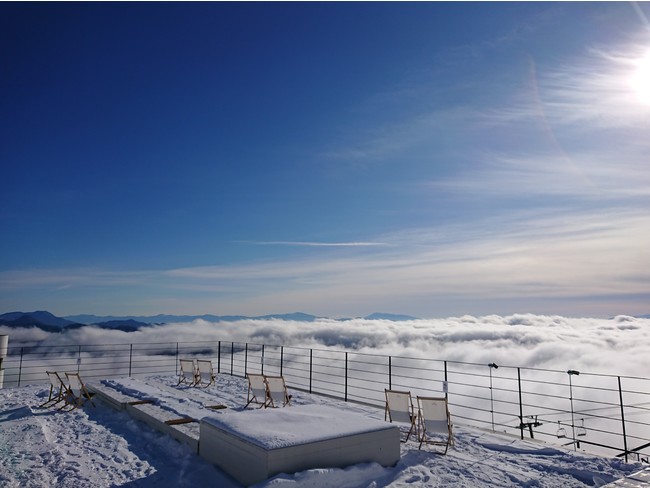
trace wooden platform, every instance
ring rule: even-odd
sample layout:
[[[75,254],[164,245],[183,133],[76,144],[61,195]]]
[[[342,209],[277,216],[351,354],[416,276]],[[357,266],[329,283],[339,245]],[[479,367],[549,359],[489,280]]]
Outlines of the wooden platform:
[[[400,458],[400,435],[398,426],[352,413],[321,405],[305,405],[276,409],[250,410],[239,412],[228,412],[222,415],[205,417],[201,420],[199,454],[245,485],[254,484],[280,473],[290,473],[317,468],[344,467],[359,463],[376,462],[384,466],[394,466]]]

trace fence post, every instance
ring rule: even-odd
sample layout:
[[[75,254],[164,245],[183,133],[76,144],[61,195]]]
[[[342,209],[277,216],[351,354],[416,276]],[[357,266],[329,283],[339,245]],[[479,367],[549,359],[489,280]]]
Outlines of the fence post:
[[[177,375],[179,374],[178,370],[179,360],[179,344],[177,341],[176,346],[175,365],[176,376]]]
[[[261,374],[264,374],[264,360],[265,346],[266,345],[262,344],[261,355]]]
[[[218,359],[217,372],[218,374],[221,373],[221,341],[218,341]]]
[[[133,344],[130,344],[130,349],[129,366],[129,377],[131,376],[132,372],[132,356]]]
[[[310,357],[309,376],[309,392],[311,395],[312,391],[312,387],[313,367],[313,349],[310,349]]]
[[[3,363],[4,359],[8,356],[8,335],[4,334],[0,334],[0,389],[2,389],[4,382],[4,372]]]
[[[499,367],[495,363],[491,363],[487,366],[489,367],[490,387],[489,385],[490,393],[490,408],[492,424],[492,429],[493,433],[495,431],[494,418],[494,414],[493,387],[492,370],[493,368],[497,368]]]
[[[248,343],[245,343],[245,358],[244,373],[244,377],[248,376],[247,375],[247,371],[248,353]]]
[[[233,376],[234,358],[234,342],[235,341],[231,342],[231,373],[230,371],[231,376]]]
[[[281,346],[281,350],[280,367],[280,376],[283,376],[283,356],[284,346]]]
[[[345,400],[347,403],[348,399],[348,352],[345,352]]]
[[[620,402],[621,414],[622,429],[624,446],[625,454],[625,461],[628,462],[628,448],[626,434],[625,416],[624,411],[623,395],[622,392],[621,378],[622,377],[618,376],[618,385]]]
[[[18,382],[17,386],[20,387],[21,382],[22,370],[23,359],[24,347],[21,347],[20,350],[20,361],[19,365]]]
[[[521,438],[523,441],[524,437],[524,433],[523,414],[523,404],[522,397],[521,378],[520,369],[518,366],[517,370],[518,382],[519,404],[519,414],[520,422]]]
[[[574,408],[572,388],[572,376],[581,374],[575,370],[568,370],[567,373],[569,377],[570,396],[571,414],[572,437],[574,448],[576,451],[580,444],[576,440],[575,422],[574,415]]]
[[[448,365],[446,359],[444,362],[444,383],[443,387],[445,395],[445,398],[449,399],[448,398]]]
[[[81,373],[80,372],[81,356],[81,350],[82,346],[80,344],[78,347],[77,367],[77,374]]]
[[[389,356],[388,359],[388,382],[389,390],[392,390],[392,356]]]

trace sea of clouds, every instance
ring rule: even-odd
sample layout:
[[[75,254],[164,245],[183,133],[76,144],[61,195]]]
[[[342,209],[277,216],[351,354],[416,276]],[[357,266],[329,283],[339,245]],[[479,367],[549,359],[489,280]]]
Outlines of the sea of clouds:
[[[101,329],[91,326],[60,333],[50,333],[35,329],[11,329],[0,326],[0,334],[9,334],[10,347],[36,342],[44,346],[112,344],[137,344],[218,341],[344,350],[373,354],[485,364],[495,362],[499,365],[560,370],[572,369],[597,374],[650,377],[650,343],[647,339],[650,328],[650,319],[619,316],[608,319],[517,314],[508,316],[493,315],[478,317],[470,316],[402,321],[356,319],[343,321],[319,319],[313,322],[278,320],[244,320],[214,323],[201,320],[185,323],[173,323],[146,327],[134,332]]]

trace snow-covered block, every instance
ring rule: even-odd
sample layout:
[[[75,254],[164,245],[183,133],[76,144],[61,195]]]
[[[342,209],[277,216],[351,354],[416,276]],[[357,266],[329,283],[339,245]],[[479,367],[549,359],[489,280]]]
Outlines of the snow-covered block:
[[[167,410],[152,404],[143,404],[139,405],[127,405],[126,410],[132,417],[145,423],[156,430],[170,436],[183,444],[188,445],[193,452],[198,453],[199,437],[199,427],[198,422],[191,422],[179,424],[170,424],[180,419],[179,415],[173,411]]]
[[[229,411],[201,419],[200,428],[199,454],[245,485],[254,484],[280,473],[290,473],[317,468],[344,467],[360,463],[375,462],[385,466],[394,466],[400,458],[400,439],[399,428],[395,425],[323,405],[305,405],[274,409],[247,410],[242,412]]]
[[[99,399],[113,408],[119,410],[126,410],[126,405],[130,402],[137,401],[138,399],[127,395],[115,389],[99,383],[86,384],[86,386],[90,393],[95,393]]]

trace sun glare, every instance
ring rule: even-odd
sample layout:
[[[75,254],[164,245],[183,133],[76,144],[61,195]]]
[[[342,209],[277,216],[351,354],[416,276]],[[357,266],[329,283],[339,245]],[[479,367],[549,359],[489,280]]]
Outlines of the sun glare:
[[[631,80],[632,85],[639,99],[642,103],[650,105],[650,51],[648,51],[645,56],[637,61],[635,72]]]

